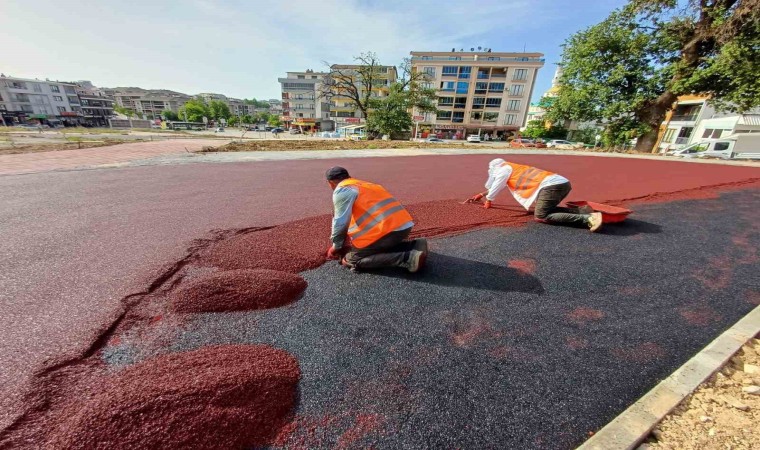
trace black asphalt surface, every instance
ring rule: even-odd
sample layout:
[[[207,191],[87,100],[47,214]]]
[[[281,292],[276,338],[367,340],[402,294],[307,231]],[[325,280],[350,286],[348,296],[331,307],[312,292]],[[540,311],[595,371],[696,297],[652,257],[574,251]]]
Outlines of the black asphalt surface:
[[[303,373],[295,430],[288,438],[287,445],[312,447],[435,448],[528,448],[569,449],[577,446],[753,308],[760,288],[758,257],[760,190],[723,194],[719,200],[697,200],[638,206],[628,222],[592,235],[584,230],[535,224],[523,228],[489,229],[432,241],[427,269],[416,276],[391,270],[376,274],[354,274],[332,262],[304,274],[309,284],[305,296],[291,306],[262,312],[197,315],[166,350],[176,351],[213,343],[232,342],[269,343],[297,355]],[[108,361],[123,364],[124,352],[112,350]],[[535,273],[529,273],[530,263],[510,264],[510,260],[534,261]]]

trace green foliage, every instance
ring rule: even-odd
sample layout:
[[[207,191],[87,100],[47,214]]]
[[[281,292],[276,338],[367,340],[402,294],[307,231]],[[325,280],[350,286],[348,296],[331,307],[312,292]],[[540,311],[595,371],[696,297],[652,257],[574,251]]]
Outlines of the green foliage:
[[[174,121],[178,121],[179,119],[179,115],[169,110],[166,110],[162,112],[162,116],[163,116],[165,120]]]
[[[127,108],[118,106],[114,106],[114,111],[129,118],[136,117],[136,114],[134,110]]]
[[[222,101],[218,100],[213,100],[209,102],[208,106],[210,113],[210,117],[216,120],[223,119],[229,119],[231,115],[230,109],[226,103]]]
[[[196,99],[192,99],[187,101],[184,106],[180,108],[178,114],[180,118],[185,119],[190,122],[202,122],[203,117],[212,118],[209,106],[201,100]]]
[[[370,109],[367,124],[368,130],[389,135],[410,130],[413,125],[411,113],[413,107],[422,112],[433,112],[437,110],[434,102],[436,98],[435,91],[431,89],[421,89],[417,83],[408,83],[399,82],[391,84],[388,96],[372,98],[369,104]]]
[[[571,140],[581,142],[592,145],[596,144],[596,136],[602,132],[595,127],[591,126],[587,126],[579,129],[572,132]]]
[[[252,105],[256,108],[264,108],[268,109],[271,105],[266,101],[254,99],[243,99],[243,102],[248,105]]]
[[[246,124],[250,124],[253,123],[253,119],[251,115],[243,115],[241,118],[242,123]]]
[[[281,125],[281,121],[279,117],[275,115],[271,115],[268,120],[267,123],[269,126],[278,127]]]
[[[602,22],[571,36],[564,45],[559,94],[548,107],[548,119],[555,122],[565,119],[581,121],[602,121],[608,126],[604,134],[605,144],[618,145],[639,136],[640,149],[652,144],[660,124],[678,96],[688,94],[708,94],[718,108],[742,112],[760,105],[760,19],[760,0],[729,0],[710,2],[680,2],[673,0],[631,0],[625,7],[614,12]]]
[[[276,118],[277,116],[269,114],[268,112],[259,112],[261,113],[256,113],[253,117],[254,122],[257,123],[269,123],[270,119],[272,118]]]
[[[239,122],[239,118],[236,116],[232,116],[227,119],[227,124],[230,126],[236,126]]]
[[[526,129],[520,134],[523,136],[535,139],[539,138],[544,139],[565,139],[568,133],[567,129],[563,127],[551,125],[548,129],[545,125],[545,122],[540,120],[533,120],[528,122]]]

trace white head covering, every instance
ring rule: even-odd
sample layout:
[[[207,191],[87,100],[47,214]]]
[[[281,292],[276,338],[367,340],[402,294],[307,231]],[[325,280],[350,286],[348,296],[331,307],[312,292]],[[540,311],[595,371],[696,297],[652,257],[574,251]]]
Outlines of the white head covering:
[[[489,176],[485,186],[488,189],[490,189],[494,180],[494,175],[496,171],[505,161],[501,158],[497,158],[492,160],[489,164],[488,175]]]

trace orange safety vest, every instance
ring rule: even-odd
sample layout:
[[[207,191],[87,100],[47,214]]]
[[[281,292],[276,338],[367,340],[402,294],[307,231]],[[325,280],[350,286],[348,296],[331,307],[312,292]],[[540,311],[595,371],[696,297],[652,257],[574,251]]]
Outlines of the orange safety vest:
[[[507,185],[514,194],[526,200],[532,198],[537,192],[542,181],[546,178],[556,174],[543,170],[529,166],[506,162],[501,165],[512,167],[512,173],[507,181]]]
[[[380,185],[350,178],[340,182],[337,187],[350,186],[355,186],[359,193],[352,207],[351,218],[348,234],[352,241],[352,245],[357,248],[365,248],[413,219],[404,207],[386,190]]]

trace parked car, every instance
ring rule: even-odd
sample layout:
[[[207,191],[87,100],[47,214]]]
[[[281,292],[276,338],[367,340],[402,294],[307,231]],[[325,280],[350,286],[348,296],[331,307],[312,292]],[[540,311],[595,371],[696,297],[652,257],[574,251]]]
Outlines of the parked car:
[[[276,127],[269,130],[273,133],[281,133],[285,131],[282,128]]]
[[[151,129],[160,129],[162,128],[161,125],[155,124],[151,124]]]
[[[566,146],[574,147],[578,145],[570,141],[564,140],[558,140],[554,139],[556,140],[551,140],[546,144],[548,148],[558,148],[556,147],[562,148]]]
[[[224,127],[217,127],[215,130],[215,132],[223,132],[225,131]]]
[[[267,126],[263,129],[266,131],[271,131],[275,128],[271,126]]]
[[[515,139],[514,139],[510,142],[510,146],[514,148],[526,148],[535,147],[536,145],[531,139],[519,138]]]
[[[668,156],[680,157],[685,158],[696,158],[700,157],[702,152],[703,152],[707,149],[707,145],[703,144],[694,144],[687,147],[679,149],[669,151],[665,154]]]
[[[302,134],[301,130],[300,130],[296,128],[293,128],[289,130],[290,135],[291,134]]]
[[[472,134],[467,137],[467,142],[474,142],[478,143],[482,142],[481,136],[479,135]]]
[[[426,138],[425,142],[432,143],[439,143],[444,142],[443,140],[436,137],[430,137]]]

